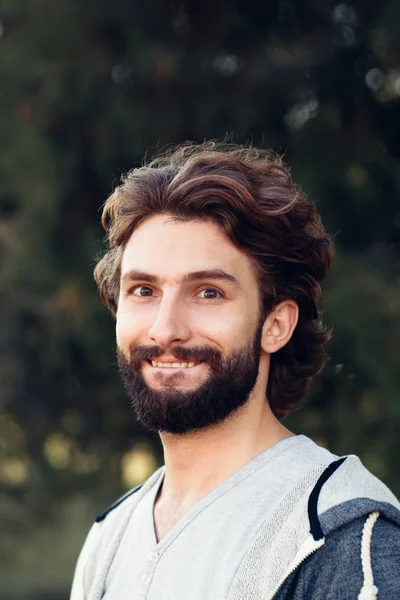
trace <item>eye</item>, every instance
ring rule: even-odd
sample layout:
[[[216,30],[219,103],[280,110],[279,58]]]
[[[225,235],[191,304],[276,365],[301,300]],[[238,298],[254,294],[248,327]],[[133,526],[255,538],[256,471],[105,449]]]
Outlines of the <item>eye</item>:
[[[135,287],[131,289],[131,294],[137,297],[151,297],[153,294],[153,290],[149,287],[145,285],[141,285],[139,286],[135,286]]]
[[[202,290],[199,293],[200,298],[207,299],[217,299],[222,297],[222,295],[218,290],[211,288],[206,288]]]

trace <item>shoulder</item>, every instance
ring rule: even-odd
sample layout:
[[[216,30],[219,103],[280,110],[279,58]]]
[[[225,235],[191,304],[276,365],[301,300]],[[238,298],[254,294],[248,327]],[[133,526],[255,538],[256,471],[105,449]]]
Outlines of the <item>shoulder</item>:
[[[142,485],[139,485],[134,488],[130,490],[123,495],[115,501],[102,513],[95,519],[95,523],[99,523],[103,521],[109,514],[117,508],[134,494],[139,491],[142,487]]]
[[[353,455],[349,455],[343,463],[341,467],[330,480],[329,484],[332,491],[335,491],[345,500],[364,496],[372,498],[378,501],[385,501],[394,504],[400,510],[400,505],[395,496],[384,483],[375,476],[365,467],[357,456]]]
[[[107,555],[117,547],[129,522],[130,516],[142,497],[152,488],[163,474],[165,468],[161,467],[142,485],[129,491],[116,501],[96,519],[87,537],[80,554],[75,571],[71,596],[71,600],[82,600],[87,597],[85,590],[90,589],[96,577],[98,561],[100,557]]]
[[[400,527],[400,504],[396,497],[386,485],[365,468],[358,457],[351,455],[340,461],[339,467],[332,472],[330,477],[324,482],[318,497],[318,513],[322,529],[325,536],[342,526],[352,522],[361,517],[369,515],[372,511],[378,511],[381,517],[392,521]]]

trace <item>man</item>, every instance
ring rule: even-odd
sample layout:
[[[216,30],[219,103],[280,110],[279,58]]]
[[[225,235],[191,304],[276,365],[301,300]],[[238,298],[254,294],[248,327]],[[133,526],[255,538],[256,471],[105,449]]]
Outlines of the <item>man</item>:
[[[140,488],[130,492],[96,520],[77,564],[71,600],[167,600],[372,599],[400,598],[400,514],[397,499],[352,456],[339,459],[304,436],[294,436],[278,419],[297,407],[308,390],[312,377],[323,368],[329,332],[323,327],[317,307],[321,281],[329,269],[333,248],[314,207],[291,180],[288,171],[277,157],[254,148],[222,147],[207,143],[182,148],[130,173],[104,204],[103,223],[108,233],[108,250],[94,272],[102,298],[116,318],[118,362],[127,392],[142,426],[160,433],[166,463]]]

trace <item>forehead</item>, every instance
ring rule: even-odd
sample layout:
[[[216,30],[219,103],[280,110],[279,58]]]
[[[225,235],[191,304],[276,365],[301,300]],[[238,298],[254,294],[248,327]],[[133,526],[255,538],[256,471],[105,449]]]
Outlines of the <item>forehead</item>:
[[[164,214],[152,217],[144,221],[132,234],[125,248],[122,260],[121,271],[122,277],[127,270],[136,269],[165,277],[172,276],[181,276],[191,271],[222,268],[243,281],[247,279],[255,280],[254,270],[250,258],[243,252],[236,248],[220,228],[214,222],[201,220],[191,221],[176,221],[170,216]]]

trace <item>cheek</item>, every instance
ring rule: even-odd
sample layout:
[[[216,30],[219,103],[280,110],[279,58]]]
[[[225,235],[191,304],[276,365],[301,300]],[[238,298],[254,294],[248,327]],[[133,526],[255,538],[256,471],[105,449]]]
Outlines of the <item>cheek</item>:
[[[121,310],[117,312],[116,325],[116,338],[117,344],[121,351],[127,352],[132,345],[135,344],[143,332],[143,319],[141,320],[138,315],[135,315],[130,312]]]
[[[196,324],[197,333],[203,338],[207,338],[215,343],[225,351],[237,348],[243,346],[249,338],[255,326],[254,321],[249,314],[233,313],[226,312],[218,315],[207,315],[207,319],[199,319]]]

